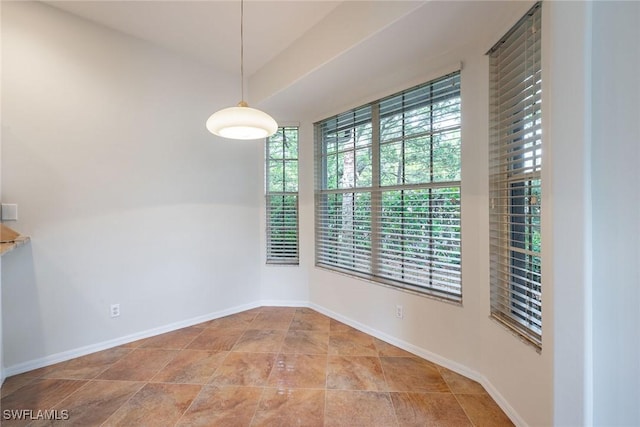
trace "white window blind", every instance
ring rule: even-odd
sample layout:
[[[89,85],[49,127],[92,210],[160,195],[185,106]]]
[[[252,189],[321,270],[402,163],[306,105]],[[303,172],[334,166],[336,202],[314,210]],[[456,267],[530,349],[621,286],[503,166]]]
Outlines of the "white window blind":
[[[403,288],[461,302],[460,253],[460,76],[457,72],[428,83],[316,123],[316,265]]]
[[[541,43],[541,8],[538,2],[489,53],[490,60],[491,122],[490,163],[490,253],[491,275],[491,312],[493,317],[512,329],[537,347],[541,348],[542,326],[541,236],[540,229],[542,152]]]
[[[266,222],[267,241],[266,256],[268,264],[298,264],[299,260],[298,213],[298,127],[282,127],[266,141]]]

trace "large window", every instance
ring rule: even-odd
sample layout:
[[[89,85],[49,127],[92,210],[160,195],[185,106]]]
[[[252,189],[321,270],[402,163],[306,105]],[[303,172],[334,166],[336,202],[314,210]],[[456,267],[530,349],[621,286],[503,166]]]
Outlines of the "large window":
[[[267,139],[266,148],[266,221],[267,241],[266,256],[268,264],[298,264],[299,260],[298,237],[298,127],[282,127],[272,136]]]
[[[460,76],[457,72],[412,89],[316,123],[316,187],[315,200],[316,234],[316,265],[366,278],[379,282],[455,301],[461,301],[460,240]]]
[[[541,235],[540,231],[542,158],[541,79],[541,7],[539,3],[490,51],[491,101],[490,191],[491,312],[493,317],[514,330],[540,349],[542,329]]]

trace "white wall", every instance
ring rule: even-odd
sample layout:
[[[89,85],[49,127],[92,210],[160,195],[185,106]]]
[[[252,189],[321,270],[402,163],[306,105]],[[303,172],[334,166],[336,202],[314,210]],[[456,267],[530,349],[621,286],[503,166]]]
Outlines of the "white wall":
[[[591,195],[590,186],[591,132],[589,128],[591,113],[590,69],[591,47],[591,2],[545,2],[543,10],[543,89],[544,94],[543,117],[547,147],[545,160],[549,179],[546,184],[548,214],[541,225],[550,233],[543,249],[543,271],[547,271],[545,286],[552,285],[552,299],[543,297],[543,314],[547,327],[543,326],[543,332],[554,345],[553,363],[554,391],[554,424],[562,426],[589,425],[590,383],[591,271]]]
[[[595,425],[619,426],[640,426],[640,200],[640,178],[637,171],[640,160],[640,50],[640,2],[595,2],[593,6],[593,45],[592,68],[593,106],[592,123],[593,151],[592,156],[593,258],[593,420]]]
[[[5,378],[4,360],[3,353],[4,353],[3,349],[2,316],[2,291],[1,293],[2,285],[1,277],[2,275],[2,264],[0,259],[0,385],[2,384]],[[0,133],[0,202],[2,199],[1,194],[2,196],[1,188],[2,190],[1,179],[1,169],[2,157],[1,152],[2,142],[1,131]],[[2,72],[2,39],[0,36],[0,79]],[[1,31],[2,13],[3,5],[0,1],[0,29]],[[2,120],[2,106],[0,102],[0,124]],[[0,100],[2,99],[2,86],[0,83]]]
[[[234,100],[237,76],[221,75],[147,43],[95,25],[39,3],[3,2],[2,25],[2,169],[3,201],[19,204],[20,219],[14,228],[32,237],[31,243],[4,257],[2,276],[2,306],[5,366],[16,368],[25,363],[37,363],[61,353],[202,316],[211,315],[255,303],[260,293],[260,215],[262,146],[259,142],[233,143],[219,139],[206,132],[204,124],[209,114]],[[109,304],[120,303],[122,315],[115,320],[109,317]]]

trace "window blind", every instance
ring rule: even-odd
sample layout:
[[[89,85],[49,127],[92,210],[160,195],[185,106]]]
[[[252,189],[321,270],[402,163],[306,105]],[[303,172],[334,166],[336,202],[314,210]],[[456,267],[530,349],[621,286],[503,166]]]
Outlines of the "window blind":
[[[491,122],[490,163],[490,243],[491,315],[537,347],[541,347],[542,327],[541,232],[540,228],[542,152],[541,41],[541,6],[538,2],[489,53],[490,60]]]
[[[316,124],[316,217],[316,265],[344,272],[379,282],[455,301],[461,301],[460,251],[460,76],[457,72],[433,81],[325,120]]]
[[[266,232],[267,236],[266,254],[267,264],[298,264],[299,260],[298,191],[298,129],[294,127],[282,127],[266,141]]]

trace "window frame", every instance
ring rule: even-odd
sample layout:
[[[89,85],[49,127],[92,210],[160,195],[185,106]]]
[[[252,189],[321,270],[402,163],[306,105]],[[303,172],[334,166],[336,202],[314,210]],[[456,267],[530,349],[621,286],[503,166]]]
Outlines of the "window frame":
[[[299,265],[299,128],[295,126],[280,126],[273,136],[266,138],[265,147],[265,185],[266,265]],[[291,133],[295,134],[295,156],[292,157],[286,147],[287,137]],[[272,180],[272,166],[279,165],[282,172],[280,179],[281,186]],[[282,157],[272,157],[272,146],[277,143],[282,145]],[[287,174],[287,165],[294,165],[296,170],[294,183],[289,182],[290,178]],[[279,219],[274,219],[274,213],[278,213]],[[287,233],[294,234],[294,240]],[[274,190],[274,186],[281,187]]]
[[[316,178],[315,201],[315,266],[454,303],[462,303],[461,254],[461,111],[460,70],[420,85],[315,123],[315,172]],[[400,192],[397,218],[404,219],[408,212],[427,209],[431,221],[437,217],[434,194],[454,187],[456,211],[451,220],[457,235],[454,251],[457,263],[448,273],[440,271],[441,263],[437,262],[434,248],[435,236],[428,239],[415,230],[413,254],[406,249],[412,242],[408,224],[393,224],[391,215],[385,216],[383,199],[388,193]],[[426,139],[430,152],[430,181],[407,182],[407,150],[405,145],[420,138]],[[456,179],[434,179],[434,152],[438,150],[437,143],[448,132],[456,133],[457,163]],[[397,178],[403,182],[395,183],[383,182],[383,148],[398,144],[403,160]],[[430,113],[429,132],[409,134],[408,116],[426,107]],[[370,149],[371,177],[359,185],[355,171],[360,169],[358,151]],[[383,129],[385,119],[402,114],[402,125],[396,138],[386,138]],[[458,123],[450,128],[437,129],[434,123],[434,111],[453,116]],[[340,154],[351,153],[347,165],[353,162],[352,170],[355,176],[343,173],[346,182],[339,182]],[[400,237],[393,237],[394,233],[383,231],[395,226],[400,227]],[[346,219],[358,225],[351,228],[337,226]],[[420,253],[424,240],[430,243],[421,258]],[[435,225],[423,222],[424,227],[433,232]],[[347,215],[339,212],[339,206],[347,206]],[[365,136],[364,142],[354,137],[359,133]],[[393,246],[396,242],[403,247],[394,252]],[[341,138],[349,142],[352,148],[346,148]],[[413,207],[408,200],[408,195],[413,195]],[[335,172],[328,168],[335,161]],[[445,107],[442,102],[456,101]],[[428,95],[420,95],[420,91],[430,91]],[[443,108],[451,108],[448,113],[442,113]],[[420,96],[424,97],[426,103],[420,103]],[[420,192],[429,193],[428,197],[421,196]],[[398,264],[396,254],[403,258]],[[428,283],[423,282],[423,277],[429,277]],[[416,220],[418,213],[409,219]],[[433,88],[439,88],[436,96]],[[402,103],[402,108],[393,104]],[[454,89],[447,89],[450,83]],[[419,205],[426,200],[426,206]],[[346,236],[340,234],[341,229]]]
[[[541,3],[539,2],[488,52],[490,64],[490,101],[491,129],[489,155],[490,209],[490,301],[491,317],[517,334],[522,339],[541,351],[542,344],[542,260],[541,245],[542,177],[542,126],[541,49]]]

